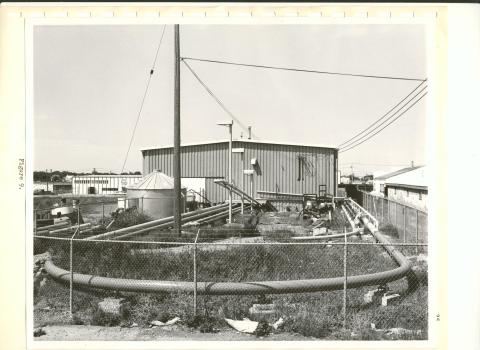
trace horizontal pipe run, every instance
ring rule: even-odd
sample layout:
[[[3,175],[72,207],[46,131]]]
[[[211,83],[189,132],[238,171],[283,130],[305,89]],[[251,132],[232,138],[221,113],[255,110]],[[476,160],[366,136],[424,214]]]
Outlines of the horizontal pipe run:
[[[328,240],[332,239],[343,238],[346,236],[358,235],[362,233],[362,229],[356,229],[354,230],[349,232],[337,234],[327,235],[307,236],[297,236],[291,237],[291,239],[296,240]]]
[[[63,227],[71,224],[70,220],[66,220],[55,224],[38,227],[37,226],[37,231],[45,231],[51,229],[61,228]]]
[[[119,234],[137,230],[143,228],[151,227],[165,223],[171,221],[173,222],[173,216],[155,220],[140,224],[124,228],[98,235],[86,238],[88,240],[97,239],[101,239],[105,238]],[[205,212],[208,212],[212,210],[215,210],[219,208],[224,208],[228,207],[228,204],[222,204],[217,206],[206,208],[191,212],[182,214],[182,218],[190,217],[190,216]]]
[[[122,235],[112,237],[113,240],[125,238],[135,235],[137,235],[141,233],[148,232],[155,229],[164,229],[173,226],[173,220],[169,220],[169,221],[161,224],[129,232]],[[225,208],[218,208],[208,212],[197,213],[196,215],[192,215],[188,217],[181,217],[182,224],[202,218],[217,212],[225,210]]]
[[[85,224],[70,226],[70,227],[54,230],[48,231],[48,234],[52,234],[68,232],[74,230],[78,228],[80,228],[80,231],[82,228],[86,228],[92,225],[90,224],[92,223],[85,223]]]
[[[221,212],[217,214],[196,220],[199,223],[207,223],[216,220],[226,217],[228,217],[228,211],[226,212]],[[235,214],[241,211],[241,208],[237,208],[233,210],[232,209],[232,214]],[[249,205],[244,205],[244,209],[250,208],[249,207]]]

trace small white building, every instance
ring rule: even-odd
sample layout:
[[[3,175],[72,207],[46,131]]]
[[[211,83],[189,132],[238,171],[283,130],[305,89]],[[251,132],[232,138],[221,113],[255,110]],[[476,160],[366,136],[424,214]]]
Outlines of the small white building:
[[[427,166],[422,166],[420,167],[416,167],[410,171],[399,174],[390,178],[385,182],[385,186],[388,198],[414,207],[422,210],[427,211],[428,182],[427,173]]]
[[[87,195],[110,194],[115,194],[121,192],[126,192],[127,185],[131,185],[142,179],[142,175],[81,175],[72,177],[72,191],[73,195]]]
[[[401,174],[409,172],[416,169],[420,168],[422,166],[413,166],[415,167],[410,167],[398,169],[394,171],[392,171],[385,173],[379,175],[375,173],[374,175],[373,184],[373,188],[372,192],[376,195],[382,195],[386,196],[385,185],[386,182],[390,179]]]

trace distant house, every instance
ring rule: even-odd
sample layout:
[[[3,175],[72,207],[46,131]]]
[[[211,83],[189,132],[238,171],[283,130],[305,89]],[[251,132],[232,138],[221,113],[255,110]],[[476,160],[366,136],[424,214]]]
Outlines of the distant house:
[[[351,176],[347,175],[342,175],[340,178],[340,183],[343,184],[350,184],[351,182]]]
[[[419,168],[422,166],[417,166],[413,167],[409,167],[396,170],[395,171],[380,175],[381,176],[375,176],[373,179],[373,192],[377,195],[382,195],[386,196],[387,194],[385,190],[385,184],[389,179],[394,177],[411,171]]]
[[[88,175],[80,175],[72,177],[72,191],[74,195],[84,195],[115,194],[126,191],[126,187],[142,179],[142,175],[109,175],[92,174]]]
[[[428,182],[427,175],[427,166],[421,166],[419,167],[409,168],[412,170],[405,172],[403,172],[395,176],[389,177],[384,184],[386,193],[388,198],[417,208],[422,210],[427,211]]]

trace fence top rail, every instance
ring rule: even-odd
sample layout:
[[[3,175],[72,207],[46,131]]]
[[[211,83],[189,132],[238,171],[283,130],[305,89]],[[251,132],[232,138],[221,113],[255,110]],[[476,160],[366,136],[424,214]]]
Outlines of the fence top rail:
[[[136,244],[165,245],[193,245],[201,246],[199,245],[210,246],[245,245],[275,245],[279,246],[298,245],[336,245],[340,246],[349,245],[371,245],[394,246],[418,246],[427,247],[429,243],[398,243],[392,242],[388,243],[372,242],[330,242],[196,242],[190,242],[146,241],[109,240],[87,240],[76,238],[75,239],[64,237],[53,237],[36,235],[34,238],[39,239],[46,239],[62,241],[77,241],[85,243],[95,242],[100,243],[113,243]]]
[[[408,204],[391,199],[387,197],[383,197],[378,195],[367,192],[363,190],[360,190],[358,191],[369,196],[384,200],[410,208],[414,210],[416,210],[424,214],[428,215],[428,211],[418,208]]]
[[[78,202],[75,206],[76,208],[81,207],[93,206],[104,205],[118,205],[118,198],[121,201],[144,200],[154,199],[158,199],[173,198],[173,196],[155,197],[135,197],[127,198],[124,196],[120,197],[116,197],[116,200],[106,201],[94,202],[86,203]],[[60,204],[60,202],[58,206],[53,206],[42,208],[34,208],[34,211],[47,211],[60,208],[63,207],[74,207],[73,203],[71,204]]]

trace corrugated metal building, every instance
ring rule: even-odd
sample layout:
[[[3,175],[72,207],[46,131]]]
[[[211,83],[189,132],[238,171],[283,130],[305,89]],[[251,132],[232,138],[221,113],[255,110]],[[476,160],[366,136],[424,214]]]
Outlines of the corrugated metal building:
[[[249,176],[243,174],[243,170],[254,170],[253,181],[253,197],[258,197],[257,191],[264,191],[299,194],[304,193],[319,193],[319,188],[327,194],[336,195],[338,159],[338,148],[325,146],[288,144],[243,139],[233,141],[232,148],[241,153],[233,153],[232,164],[233,183],[241,188],[243,177],[245,192],[250,193],[251,189]],[[185,144],[181,146],[181,178],[195,178],[204,181],[205,196],[213,203],[224,202],[228,197],[228,191],[215,184],[213,180],[221,178],[228,179],[228,141],[208,142],[210,143]],[[142,148],[143,164],[143,173],[149,173],[155,170],[160,170],[169,176],[173,176],[173,146]]]
[[[72,191],[74,195],[101,194],[113,194],[121,191],[125,192],[127,185],[131,185],[143,178],[141,175],[81,175],[72,177]]]

